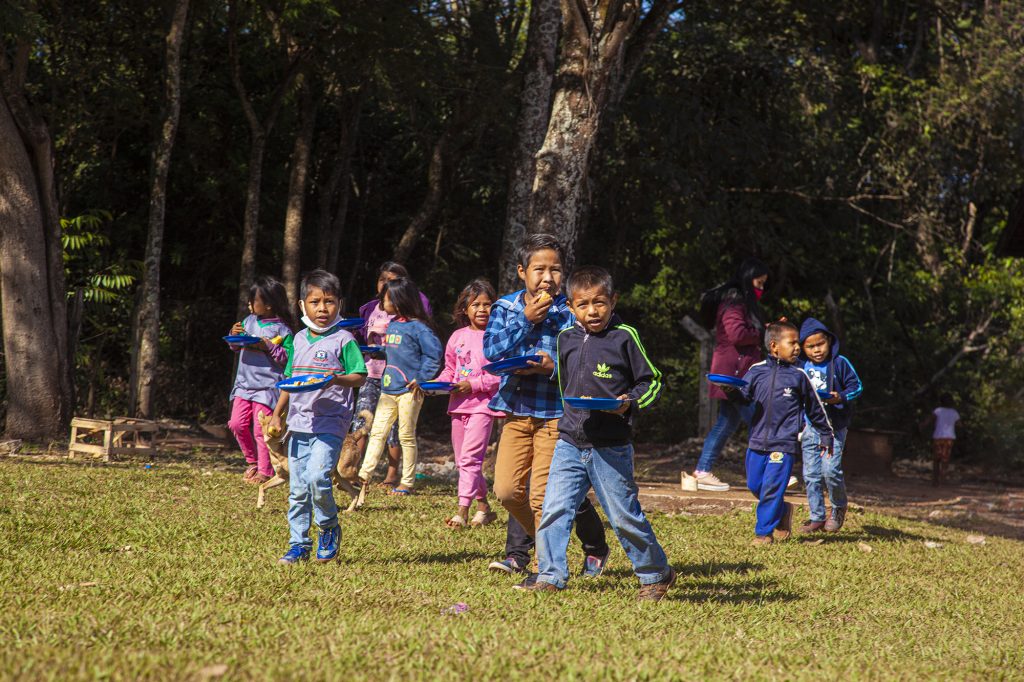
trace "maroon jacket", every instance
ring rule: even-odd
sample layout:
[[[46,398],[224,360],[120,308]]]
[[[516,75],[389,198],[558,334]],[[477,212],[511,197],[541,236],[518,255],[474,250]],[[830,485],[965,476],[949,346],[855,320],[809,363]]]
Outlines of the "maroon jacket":
[[[715,345],[710,372],[742,378],[750,367],[763,359],[761,331],[750,322],[746,308],[740,301],[725,301],[719,305],[716,316]],[[724,400],[728,399],[726,393],[713,383],[710,387],[710,398]]]

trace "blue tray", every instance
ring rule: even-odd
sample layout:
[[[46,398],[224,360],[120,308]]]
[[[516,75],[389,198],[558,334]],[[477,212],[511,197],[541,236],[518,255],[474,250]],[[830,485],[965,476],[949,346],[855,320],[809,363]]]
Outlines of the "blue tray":
[[[346,318],[340,319],[336,326],[344,329],[355,328],[364,326],[365,322],[360,316],[355,318]]]
[[[564,403],[574,408],[600,411],[613,410],[617,409],[622,405],[624,401],[614,398],[595,398],[563,397]]]
[[[319,390],[328,385],[333,379],[333,375],[328,376],[316,375],[300,375],[283,380],[276,383],[276,387],[281,390],[291,393],[299,393]],[[316,378],[321,380],[307,384],[302,382]]]
[[[820,389],[816,391],[819,397],[823,399],[829,399],[833,397],[831,392],[823,389]]]
[[[539,363],[542,359],[542,356],[534,354],[509,358],[485,365],[482,370],[494,375],[501,375],[510,373],[520,369],[525,369],[530,367],[529,362]]]
[[[449,393],[455,386],[455,384],[450,382],[433,381],[429,382],[420,383],[420,388],[427,392],[442,393]]]
[[[741,388],[747,385],[746,381],[737,377],[726,375],[709,373],[706,376],[709,382],[720,386],[734,388]]]
[[[370,354],[383,353],[386,349],[382,346],[359,345],[359,348],[362,353],[366,354]]]
[[[232,335],[224,336],[223,340],[232,345],[245,346],[254,344],[261,341],[260,337],[243,334],[241,335]]]

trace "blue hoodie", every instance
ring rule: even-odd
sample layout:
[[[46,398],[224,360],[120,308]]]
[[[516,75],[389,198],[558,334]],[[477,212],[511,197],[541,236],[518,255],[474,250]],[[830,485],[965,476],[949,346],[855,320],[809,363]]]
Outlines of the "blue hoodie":
[[[755,404],[750,430],[749,449],[760,451],[780,451],[791,455],[799,450],[799,435],[804,427],[805,414],[820,435],[821,443],[831,451],[833,443],[833,429],[822,404],[805,371],[798,367],[769,356],[766,360],[752,366],[743,378],[748,384],[737,391],[731,391],[742,402]]]
[[[815,364],[802,352],[798,365],[807,372],[816,390],[825,390],[837,393],[841,399],[839,403],[825,406],[833,428],[837,432],[847,428],[852,420],[853,408],[852,402],[860,396],[863,390],[861,381],[851,362],[839,353],[840,342],[822,322],[814,318],[808,318],[802,323],[799,335],[799,341],[802,347],[808,337],[820,333],[824,334],[830,339],[830,354],[822,364]]]

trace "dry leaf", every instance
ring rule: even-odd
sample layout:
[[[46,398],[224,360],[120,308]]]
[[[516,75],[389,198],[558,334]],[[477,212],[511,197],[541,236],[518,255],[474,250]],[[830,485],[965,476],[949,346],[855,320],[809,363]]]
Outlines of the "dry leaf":
[[[943,547],[942,543],[937,542],[929,540],[925,540],[923,544],[927,548],[933,549]]]
[[[805,543],[805,544],[810,545],[816,545],[814,546],[820,545],[824,543],[824,539],[820,538],[818,539],[812,540]]]
[[[978,545],[982,545],[986,544],[986,539],[984,535],[970,534],[966,536],[966,542],[970,544]]]
[[[870,545],[864,542],[858,542],[858,548],[863,552],[868,553],[872,553],[873,549]]]
[[[229,667],[225,664],[214,664],[203,668],[198,672],[199,678],[204,680],[224,676],[227,672]]]

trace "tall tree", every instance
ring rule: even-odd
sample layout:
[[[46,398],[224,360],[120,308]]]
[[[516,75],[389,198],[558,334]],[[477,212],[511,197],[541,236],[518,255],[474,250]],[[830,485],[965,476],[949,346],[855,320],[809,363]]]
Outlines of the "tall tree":
[[[302,226],[306,194],[318,103],[313,94],[312,86],[307,75],[303,80],[300,88],[299,107],[299,127],[291,156],[289,189],[285,219],[282,274],[289,301],[298,301],[299,277],[301,262]]]
[[[188,16],[189,0],[177,0],[165,40],[165,90],[164,113],[153,153],[148,229],[141,296],[137,311],[138,344],[135,353],[133,372],[133,414],[146,418],[153,416],[152,388],[157,375],[159,342],[160,310],[160,268],[163,251],[167,187],[170,163],[180,115],[181,95],[181,50]]]

